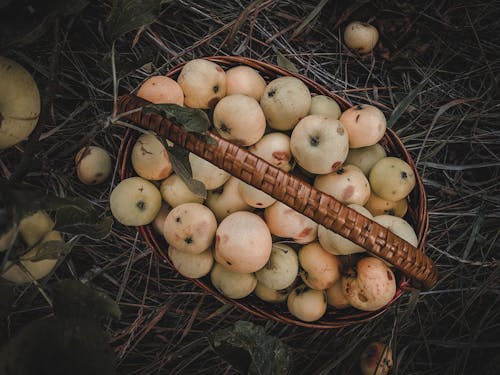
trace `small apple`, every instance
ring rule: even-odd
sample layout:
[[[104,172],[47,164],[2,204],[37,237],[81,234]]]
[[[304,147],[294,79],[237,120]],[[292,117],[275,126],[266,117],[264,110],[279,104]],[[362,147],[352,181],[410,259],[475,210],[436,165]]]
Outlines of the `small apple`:
[[[160,183],[160,190],[162,198],[172,207],[176,207],[182,204],[187,203],[203,203],[204,197],[194,194],[179,176],[174,173],[167,178]]]
[[[226,71],[226,95],[241,94],[249,96],[259,101],[266,87],[266,83],[258,71],[248,66],[242,66],[244,65],[234,67]]]
[[[291,288],[284,289],[280,290],[276,290],[269,288],[260,282],[258,282],[255,288],[254,293],[257,297],[266,302],[273,303],[281,303],[287,300],[289,294],[291,290]]]
[[[312,289],[321,290],[327,289],[340,279],[340,261],[337,256],[325,251],[317,241],[304,246],[299,250],[298,257],[301,268],[300,276],[305,284]]]
[[[343,112],[339,119],[347,131],[349,138],[349,148],[357,148],[371,146],[380,141],[384,136],[386,128],[386,119],[384,113],[377,108],[371,105],[364,104],[360,104],[352,107]]]
[[[325,292],[319,290],[311,289],[305,285],[301,285],[290,292],[288,296],[287,303],[288,308],[291,314],[301,320],[306,322],[310,322],[318,320],[326,313],[327,305],[327,301]]]
[[[239,192],[239,182],[240,180],[234,177],[230,177],[228,181],[222,186],[224,187],[214,190],[208,191],[207,195],[206,204],[214,213],[218,221],[222,221],[226,217],[232,213],[239,211],[250,210],[251,208],[243,199]]]
[[[291,238],[296,242],[300,244],[305,244],[314,241],[317,235],[318,224],[312,220],[287,206],[280,201],[276,201],[274,204],[266,208],[264,212],[265,220],[269,228],[270,232],[274,235],[285,238]]]
[[[240,94],[235,94],[224,97],[220,100],[215,107],[213,115],[213,122],[216,129],[220,136],[238,145],[245,146],[249,146],[254,144],[261,139],[264,134],[266,126],[266,120],[262,109],[254,98]]]
[[[226,76],[224,71],[220,66],[213,62],[202,59],[194,59],[185,64],[178,77],[177,82],[183,90],[184,96],[184,104],[189,107],[206,109],[214,107],[220,99],[226,95]]]
[[[373,192],[378,196],[384,199],[396,202],[408,196],[415,186],[416,182],[415,175],[410,165],[401,159],[394,157],[387,157],[379,160],[370,170],[369,179]]]
[[[200,253],[195,254],[179,250],[172,246],[169,246],[168,251],[168,256],[176,270],[182,275],[189,278],[201,278],[209,273],[213,265],[214,261],[211,250],[210,248]]]
[[[372,25],[362,22],[356,21],[348,24],[344,31],[344,42],[348,48],[356,50],[363,54],[371,52],[378,42],[379,36],[378,30]]]
[[[373,342],[365,348],[361,356],[360,363],[361,370],[363,375],[387,375],[392,367],[393,365],[393,359],[392,352],[391,348],[384,344],[380,342]]]
[[[294,282],[298,274],[299,262],[296,252],[290,246],[283,244],[278,243],[273,244],[271,254],[265,266],[255,273],[258,281],[269,288],[276,290],[286,289]]]
[[[357,204],[363,206],[368,200],[370,196],[370,185],[367,178],[359,168],[353,165],[344,165],[343,167],[334,172],[316,177],[314,181],[314,187],[330,195],[345,204]]]
[[[75,158],[77,176],[81,182],[87,185],[95,185],[103,182],[110,176],[112,169],[112,164],[111,159],[107,151],[99,147],[93,146],[90,146],[80,149]]]
[[[272,81],[267,85],[263,94],[260,100],[260,104],[270,127],[274,129],[284,131],[293,129],[300,119],[306,116],[309,112],[311,104],[311,97],[310,92],[306,85],[300,79],[293,77],[280,77]]]
[[[349,150],[349,141],[348,136],[341,122],[333,118],[317,115],[310,115],[300,120],[292,132],[290,145],[291,151],[297,162],[300,166],[309,172],[316,174],[326,174],[337,170],[344,162]]]
[[[244,181],[239,181],[238,190],[242,198],[249,206],[257,208],[264,208],[268,207],[273,204],[277,200],[260,190],[250,185],[243,182]]]
[[[168,153],[164,145],[152,134],[142,134],[137,140],[132,150],[131,159],[133,168],[139,176],[148,180],[160,180],[164,179],[170,175],[172,171],[172,167]]]
[[[342,282],[340,279],[331,286],[331,287],[326,290],[327,298],[327,304],[337,309],[344,309],[350,307],[350,305],[343,291],[342,286]]]
[[[152,222],[160,210],[162,201],[160,192],[152,183],[140,177],[131,177],[120,182],[112,191],[110,197],[110,207],[113,215],[117,221],[124,225],[131,226],[139,226],[148,224]]]
[[[257,280],[252,273],[241,273],[232,271],[223,267],[219,264],[215,262],[210,275],[211,281],[214,286],[219,292],[228,297],[234,299],[241,299],[251,294],[254,290],[257,284]]]
[[[26,138],[31,134],[37,123],[40,112],[40,94],[36,83],[29,72],[18,63],[10,59],[0,56],[0,81],[2,86],[0,93],[0,149],[4,149],[12,146],[20,142]]]
[[[141,86],[137,92],[137,96],[155,104],[174,104],[182,106],[184,102],[184,94],[182,89],[176,81],[166,76],[152,76],[143,82]]]
[[[194,254],[198,254],[204,251],[211,245],[215,235],[217,227],[217,222],[213,213],[204,205],[197,203],[186,203],[173,208],[169,213],[165,221],[163,234],[167,242],[178,250]]]
[[[308,115],[320,115],[330,117],[338,120],[341,114],[341,109],[338,103],[332,98],[328,96],[324,95],[317,95],[312,97],[311,102],[311,107]]]
[[[272,237],[266,224],[258,215],[245,211],[241,211],[230,214],[222,221],[217,229],[214,256],[215,260],[224,267],[235,272],[246,273],[251,273],[259,270],[267,263],[271,254],[272,246]]]
[[[192,171],[192,177],[197,180],[202,182],[207,190],[212,190],[220,187],[229,179],[231,175],[227,172],[219,168],[212,164],[208,161],[192,153],[189,153],[189,160]]]
[[[379,197],[372,192],[368,200],[365,205],[366,209],[374,216],[385,215],[392,215],[402,217],[406,214],[408,207],[408,203],[405,197],[400,200],[395,202],[383,199]]]
[[[273,165],[287,172],[293,168],[292,156],[290,148],[290,137],[284,133],[278,132],[275,132],[264,135],[255,145],[250,146],[249,151]]]
[[[418,238],[413,228],[408,222],[401,218],[396,216],[388,215],[380,215],[374,217],[373,220],[379,224],[383,226],[412,245],[416,247],[418,246]]]
[[[387,156],[385,149],[378,143],[374,144],[374,145],[365,147],[350,149],[346,159],[344,163],[354,165],[361,169],[365,175],[368,175],[373,165],[378,161],[383,158]]]
[[[44,244],[53,241],[63,242],[63,239],[60,233],[56,231],[50,231],[45,234],[38,244],[33,247],[30,251],[19,258],[20,265],[10,261],[7,261],[1,274],[1,277],[9,281],[17,284],[28,283],[32,281],[41,279],[47,276],[55,267],[59,259],[44,259],[36,261],[30,259],[37,255]]]

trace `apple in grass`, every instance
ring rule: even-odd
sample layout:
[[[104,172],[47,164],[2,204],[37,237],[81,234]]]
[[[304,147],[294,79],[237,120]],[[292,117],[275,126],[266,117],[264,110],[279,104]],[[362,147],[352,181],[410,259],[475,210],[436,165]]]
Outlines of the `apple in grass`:
[[[110,197],[110,207],[113,215],[117,221],[124,225],[131,226],[139,226],[151,223],[155,218],[160,210],[162,202],[161,195],[156,186],[149,181],[139,177],[131,177],[120,182],[112,191]]]
[[[284,133],[278,132],[274,132],[265,135],[255,144],[249,147],[249,151],[255,155],[265,160],[269,163],[287,172],[293,169],[293,160],[290,148],[290,137]]]
[[[364,22],[355,21],[348,24],[344,31],[344,44],[351,49],[356,50],[363,54],[371,52],[378,42],[379,36],[378,30],[374,26]]]
[[[184,96],[184,105],[188,107],[195,108],[206,109],[215,107],[218,101],[226,95],[226,75],[223,69],[217,63],[202,59],[194,59],[185,64],[178,77],[177,82],[183,90]]]
[[[292,132],[290,144],[291,151],[298,164],[307,171],[314,174],[326,174],[339,169],[346,159],[349,149],[349,141],[348,136],[341,122],[333,118],[319,115],[309,115],[301,120],[296,126]]]
[[[112,164],[111,159],[107,151],[99,147],[93,146],[90,146],[80,149],[75,158],[77,176],[81,182],[87,185],[95,185],[103,182],[110,176],[112,169]]]
[[[275,203],[264,210],[264,217],[271,233],[279,237],[286,238],[290,238],[294,241],[300,244],[305,244],[314,241],[317,235],[318,224],[304,215],[296,211],[277,200]]]
[[[225,268],[229,269],[235,272],[246,273],[251,273],[260,270],[267,262],[271,254],[272,246],[272,237],[266,224],[260,217],[253,213],[242,211],[233,213],[225,218],[219,225],[216,232],[216,238],[214,256],[215,260]]]
[[[306,85],[300,79],[293,77],[280,77],[272,81],[267,85],[263,94],[260,100],[260,104],[270,127],[277,130],[284,131],[293,129],[298,122],[309,113],[311,105],[311,97],[310,92]]]
[[[215,107],[213,115],[213,122],[216,129],[220,136],[238,145],[245,146],[249,146],[254,144],[261,139],[264,134],[266,126],[266,120],[262,109],[254,98],[240,94],[234,94],[222,98]]]

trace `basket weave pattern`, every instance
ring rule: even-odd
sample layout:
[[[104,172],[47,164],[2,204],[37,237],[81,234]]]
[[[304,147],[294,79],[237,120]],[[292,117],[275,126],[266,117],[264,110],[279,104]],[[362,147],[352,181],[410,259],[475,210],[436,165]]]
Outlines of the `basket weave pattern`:
[[[208,144],[196,134],[187,132],[180,126],[157,114],[146,114],[141,111],[126,114],[124,118],[154,132],[230,173],[233,176],[261,190],[329,229],[345,237],[392,264],[405,275],[410,277],[412,286],[430,288],[437,282],[437,273],[434,264],[423,252],[428,224],[425,196],[423,185],[410,156],[395,133],[388,129],[381,143],[388,150],[390,155],[398,156],[410,164],[417,178],[417,184],[410,196],[409,215],[415,226],[420,246],[416,248],[384,227],[349,208],[331,196],[316,189],[302,179],[273,166],[244,149],[225,140],[213,133],[208,134],[216,141]],[[332,94],[326,89],[305,77],[290,73],[274,66],[249,59],[229,57],[217,57],[209,59],[222,65],[246,64],[253,67],[269,78],[273,78],[279,75],[292,75],[302,80],[314,92],[327,95],[334,98],[344,108],[350,106],[345,100]],[[361,312],[348,315],[344,321],[338,311],[325,322],[306,323],[296,321],[292,323],[308,326],[327,328],[334,328],[347,325],[348,322],[369,320],[383,311],[373,313]],[[289,315],[249,304],[236,302],[237,305],[262,317],[288,321],[292,320]],[[131,134],[128,130],[118,157],[122,161],[121,178],[129,177],[131,169],[127,160],[133,145]],[[118,113],[128,112],[144,106],[147,102],[132,95],[126,95],[119,98],[118,105]],[[165,246],[160,244],[148,227],[142,227],[140,231],[144,238],[157,250]],[[401,294],[401,288],[411,285],[402,277],[395,299]],[[168,76],[173,76],[179,72],[182,65],[169,72]],[[199,280],[198,284],[208,288],[205,282]],[[167,259],[165,252],[160,250],[160,255]],[[219,298],[217,291],[208,291]],[[222,300],[228,300],[222,296]]]

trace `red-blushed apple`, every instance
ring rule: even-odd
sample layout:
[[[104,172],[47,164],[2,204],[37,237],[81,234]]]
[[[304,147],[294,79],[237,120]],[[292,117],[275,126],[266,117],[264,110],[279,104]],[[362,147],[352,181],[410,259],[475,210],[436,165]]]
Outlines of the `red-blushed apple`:
[[[182,106],[184,102],[184,94],[182,89],[176,81],[171,78],[164,76],[152,76],[143,82],[136,95],[154,104],[174,104]]]
[[[226,71],[226,95],[241,94],[249,96],[259,101],[266,87],[266,83],[258,71],[248,66],[241,65],[231,68]]]
[[[204,251],[211,245],[215,235],[217,227],[217,222],[215,217],[211,210],[202,204],[196,203],[186,203],[173,208],[168,214],[164,224],[163,234],[167,242],[178,250],[194,254],[198,254]]]
[[[216,232],[216,238],[214,256],[215,260],[224,267],[235,272],[246,273],[251,273],[257,271],[265,266],[271,254],[272,244],[272,238],[266,223],[256,214],[244,211],[229,214],[219,225]]]
[[[290,137],[284,133],[274,132],[265,135],[255,144],[249,147],[249,151],[270,163],[271,164],[287,172],[293,169],[293,161],[290,146]]]

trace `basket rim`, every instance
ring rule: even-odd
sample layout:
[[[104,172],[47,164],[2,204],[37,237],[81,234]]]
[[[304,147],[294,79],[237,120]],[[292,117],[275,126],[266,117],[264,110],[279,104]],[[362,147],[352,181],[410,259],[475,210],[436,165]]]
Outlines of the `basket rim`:
[[[262,67],[266,73],[271,73],[275,75],[284,75],[293,76],[300,79],[304,82],[317,93],[329,96],[341,104],[343,109],[352,106],[347,100],[329,90],[323,86],[318,84],[310,79],[297,73],[289,72],[284,69],[274,65],[256,60],[242,57],[220,56],[214,56],[204,58],[220,64],[229,65],[235,65],[239,64]],[[405,152],[409,163],[415,173],[419,192],[419,201],[417,217],[421,219],[417,223],[419,229],[417,235],[419,242],[418,250],[423,251],[425,246],[425,241],[428,229],[428,221],[426,196],[420,176],[411,157],[399,138],[389,127],[385,136],[395,142],[394,146]],[[350,324],[333,324],[332,322],[308,323],[299,320],[285,321],[282,319],[276,319],[276,316],[265,311],[259,311],[254,306],[250,307],[244,304],[228,298],[213,290],[207,287],[203,281],[199,280],[192,280],[198,285],[217,298],[225,303],[231,303],[259,317],[311,328],[337,328],[345,326]],[[369,312],[362,320],[350,322],[353,324],[365,322],[378,316],[388,309],[411,285],[407,278],[402,276],[398,285],[398,292],[391,302],[375,312]],[[171,265],[170,261],[166,255],[156,243],[156,246],[148,235],[154,236],[149,228],[149,234],[147,232],[147,226],[138,228],[141,235],[162,259]],[[123,179],[125,175],[126,160],[124,157],[126,151],[124,147],[124,141],[131,133],[128,129],[121,144],[118,160],[122,162],[122,168],[120,168],[120,177]],[[170,70],[166,75],[172,77],[181,70],[185,63],[176,66]]]

